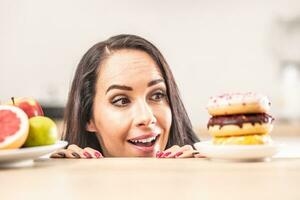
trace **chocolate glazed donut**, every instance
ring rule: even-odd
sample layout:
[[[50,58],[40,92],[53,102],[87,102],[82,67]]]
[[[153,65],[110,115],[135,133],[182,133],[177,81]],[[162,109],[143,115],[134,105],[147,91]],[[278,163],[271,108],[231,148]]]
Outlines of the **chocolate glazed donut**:
[[[250,123],[253,125],[256,123],[262,124],[265,123],[272,123],[274,120],[275,119],[271,116],[265,113],[260,113],[258,114],[241,114],[231,115],[217,116],[211,117],[207,125],[207,129],[208,128],[215,125],[219,125],[220,127],[221,128],[226,125],[236,125],[242,128],[243,124],[246,123]]]

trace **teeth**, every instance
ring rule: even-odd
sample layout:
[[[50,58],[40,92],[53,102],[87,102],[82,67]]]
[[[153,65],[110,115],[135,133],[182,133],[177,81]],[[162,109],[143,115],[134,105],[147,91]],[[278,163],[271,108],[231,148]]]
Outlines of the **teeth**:
[[[154,141],[156,139],[155,135],[154,137],[152,137],[140,140],[131,140],[132,142],[136,143],[140,142],[138,143],[146,143]]]

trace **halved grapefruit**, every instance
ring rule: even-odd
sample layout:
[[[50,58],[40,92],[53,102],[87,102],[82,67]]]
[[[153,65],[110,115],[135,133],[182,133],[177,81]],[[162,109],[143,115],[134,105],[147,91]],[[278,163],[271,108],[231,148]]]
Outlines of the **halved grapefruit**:
[[[27,138],[29,130],[29,121],[27,116],[25,112],[19,108],[14,106],[6,105],[0,105],[0,149],[15,149],[21,147],[25,142]]]

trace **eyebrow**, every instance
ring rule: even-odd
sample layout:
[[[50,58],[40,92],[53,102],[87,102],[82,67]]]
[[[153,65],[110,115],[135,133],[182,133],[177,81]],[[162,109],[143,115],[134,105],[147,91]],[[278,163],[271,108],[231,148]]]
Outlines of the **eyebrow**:
[[[150,81],[147,85],[149,87],[157,84],[161,82],[165,82],[164,81],[163,79],[158,79]]]
[[[132,91],[133,89],[133,88],[129,86],[123,85],[113,84],[115,85],[111,85],[106,91],[106,95],[110,90],[115,89],[123,90]],[[163,79],[155,79],[157,80],[153,80],[148,83],[147,86],[150,87],[164,81]]]

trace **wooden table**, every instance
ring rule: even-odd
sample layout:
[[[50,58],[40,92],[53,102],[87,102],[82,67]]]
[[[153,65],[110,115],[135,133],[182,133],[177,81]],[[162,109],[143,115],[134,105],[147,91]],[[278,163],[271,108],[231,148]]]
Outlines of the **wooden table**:
[[[205,159],[167,159],[145,158],[124,158],[84,159],[80,160],[72,159],[40,159],[36,161],[34,167],[15,169],[0,169],[0,200],[23,199],[99,199],[152,199],[218,199],[222,200],[227,199],[250,199],[254,200],[261,199],[265,200],[272,199],[289,199],[300,200],[300,157],[298,158],[275,158],[268,162],[235,162],[213,161]]]

